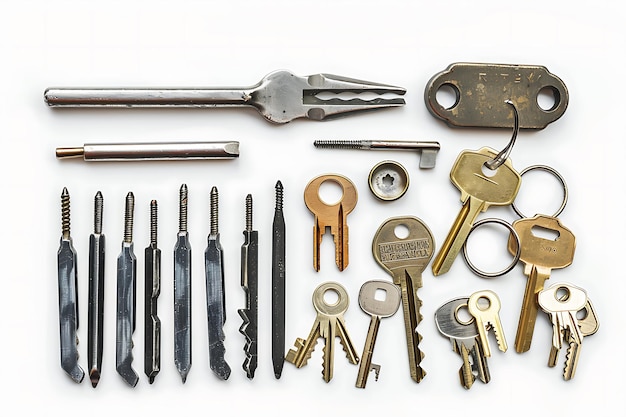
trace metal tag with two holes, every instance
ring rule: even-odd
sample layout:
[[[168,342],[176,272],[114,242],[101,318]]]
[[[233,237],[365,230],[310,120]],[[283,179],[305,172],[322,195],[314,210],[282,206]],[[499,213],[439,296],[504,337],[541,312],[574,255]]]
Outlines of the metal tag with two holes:
[[[524,129],[542,129],[562,116],[567,107],[569,98],[568,91],[562,80],[547,70],[545,66],[471,63],[453,63],[445,70],[433,76],[428,83],[425,90],[425,102],[432,115],[444,121],[449,125],[455,127],[486,127],[509,128],[513,127],[514,121],[513,110],[504,103],[509,100],[515,104],[519,113],[519,128]],[[447,108],[437,101],[437,92],[446,87],[452,88],[456,97],[454,104]],[[538,101],[540,93],[552,94],[555,102],[547,109],[542,108]]]

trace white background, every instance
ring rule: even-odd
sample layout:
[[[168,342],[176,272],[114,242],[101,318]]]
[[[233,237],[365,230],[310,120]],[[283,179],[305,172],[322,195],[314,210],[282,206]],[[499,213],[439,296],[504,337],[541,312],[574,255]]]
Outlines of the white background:
[[[0,12],[2,175],[2,253],[4,269],[0,302],[0,394],[3,409],[36,412],[61,411],[94,415],[161,415],[201,413],[304,415],[345,412],[494,413],[603,412],[623,405],[618,396],[625,387],[621,303],[624,291],[620,241],[624,228],[618,203],[624,143],[621,82],[626,46],[622,6],[612,1],[443,2],[365,1],[106,1],[4,1]],[[370,319],[358,308],[357,293],[364,280],[389,278],[371,256],[371,240],[378,226],[389,216],[416,215],[429,225],[439,247],[460,207],[459,194],[449,180],[449,170],[461,149],[503,148],[512,133],[507,130],[453,129],[429,115],[422,98],[427,79],[452,63],[462,61],[544,65],[566,83],[571,97],[565,116],[542,131],[521,131],[511,157],[518,171],[532,164],[549,164],[563,174],[569,187],[570,200],[560,220],[577,235],[577,251],[572,266],[554,272],[548,284],[567,280],[588,290],[602,324],[599,333],[586,339],[574,381],[562,380],[563,352],[556,369],[546,367],[552,330],[545,316],[538,319],[531,351],[520,355],[512,347],[525,283],[521,264],[504,277],[487,281],[472,274],[459,257],[448,274],[434,278],[429,266],[423,275],[421,335],[426,377],[418,386],[409,377],[401,312],[382,322],[373,361],[383,366],[378,383],[371,378],[365,391],[354,388],[357,370],[337,351],[334,378],[328,385],[321,378],[321,343],[304,369],[285,363],[282,379],[274,379],[270,356],[270,264],[274,185],[278,178],[284,183],[288,248],[286,349],[309,332],[315,314],[309,299],[315,287],[325,281],[338,281],[348,289],[352,303],[344,319],[360,354]],[[252,85],[268,72],[285,68],[302,75],[324,72],[407,87],[406,107],[324,122],[302,120],[281,126],[271,125],[251,109],[53,110],[44,105],[43,90],[52,86],[205,86]],[[87,378],[78,386],[59,367],[56,255],[61,228],[59,196],[64,185],[71,193],[72,234],[79,258],[80,365],[87,370],[87,248],[93,220],[93,196],[100,189],[105,197],[104,231],[107,238],[104,362],[101,383],[93,390]],[[501,316],[510,351],[497,352],[492,338],[491,383],[477,382],[469,392],[461,387],[456,373],[462,362],[435,328],[433,312],[446,301],[484,288],[498,292],[502,302]],[[160,141],[169,140],[240,140],[242,157],[235,161],[160,163],[91,163],[55,160],[54,148],[93,142]],[[312,269],[311,231],[314,219],[303,203],[303,187],[315,176],[332,171],[352,178],[359,191],[359,203],[350,217],[350,266],[340,274],[335,266],[332,239],[326,234],[321,248],[321,272]],[[122,238],[124,197],[130,189],[136,196],[135,245],[139,266],[134,368],[141,377],[136,389],[129,388],[115,371],[115,264]],[[203,256],[209,227],[209,189],[215,184],[220,192],[220,230],[226,265],[226,357],[233,371],[229,381],[219,381],[208,368]],[[173,364],[172,253],[178,222],[178,189],[183,182],[189,186],[190,237],[193,250],[193,366],[184,386]],[[237,310],[245,303],[238,276],[246,193],[254,194],[254,220],[260,236],[259,364],[255,378],[250,382],[241,368],[244,357]],[[162,285],[158,311],[163,323],[162,369],[152,386],[143,373],[143,251],[149,241],[149,200],[159,202],[159,245],[163,252]],[[435,170],[419,170],[416,153],[316,150],[313,139],[400,139],[440,141],[441,147]],[[391,204],[377,201],[366,186],[370,167],[384,159],[398,160],[410,171],[411,185],[405,197]],[[519,194],[527,211],[540,206],[551,212],[559,203],[558,183],[542,173]],[[508,263],[503,230],[495,229],[472,238],[475,260],[497,259],[491,269]],[[479,217],[499,217],[511,222],[517,217],[509,207],[490,210]]]

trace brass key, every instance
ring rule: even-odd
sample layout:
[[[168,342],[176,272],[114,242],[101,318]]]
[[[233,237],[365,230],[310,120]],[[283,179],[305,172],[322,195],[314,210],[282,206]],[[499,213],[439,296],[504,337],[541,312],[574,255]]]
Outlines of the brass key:
[[[485,146],[477,151],[462,151],[452,168],[450,175],[451,181],[461,192],[461,199],[463,206],[452,226],[439,252],[433,261],[432,270],[435,276],[446,273],[451,267],[465,241],[478,214],[485,211],[491,206],[502,206],[511,204],[517,195],[521,182],[520,174],[513,168],[511,160],[507,158],[505,162],[496,170],[492,176],[487,176],[482,172],[485,163],[494,159],[499,152]]]
[[[326,282],[317,287],[313,295],[313,303],[317,316],[307,339],[297,338],[294,344],[296,349],[290,349],[285,357],[286,361],[292,363],[298,368],[305,366],[310,358],[319,337],[324,338],[325,342],[323,353],[323,370],[322,374],[325,382],[330,382],[333,376],[334,356],[335,347],[333,345],[337,336],[344,349],[346,356],[350,363],[355,364],[359,362],[358,354],[348,334],[343,316],[349,305],[349,297],[344,287],[334,282]],[[335,304],[330,304],[325,301],[324,296],[327,291],[335,292],[338,298]]]
[[[524,273],[528,278],[525,289],[514,347],[519,354],[530,350],[538,309],[537,295],[543,290],[545,281],[549,278],[552,269],[564,268],[572,264],[575,248],[575,237],[570,230],[564,227],[557,218],[542,215],[538,215],[532,218],[526,218],[518,220],[512,225],[518,234],[521,246],[520,259],[524,264]],[[553,240],[540,237],[533,233],[533,229],[550,231],[558,233],[558,238]],[[512,254],[517,250],[516,242],[510,237],[508,248]]]
[[[424,355],[418,347],[422,337],[417,331],[417,327],[423,318],[420,312],[422,303],[417,294],[418,288],[422,287],[422,273],[428,264],[433,255],[434,249],[434,242],[432,234],[428,227],[419,219],[415,217],[395,217],[387,220],[380,226],[373,239],[372,250],[377,263],[393,277],[394,284],[400,286],[405,326],[411,378],[416,382],[420,382],[427,373],[419,366]],[[402,238],[397,235],[396,230],[397,226],[403,226],[408,229],[408,235]]]
[[[485,357],[491,357],[491,352],[488,337],[488,331],[492,330],[495,336],[498,347],[502,352],[506,352],[508,348],[504,334],[499,314],[501,307],[500,300],[496,294],[489,290],[484,290],[473,293],[468,300],[467,307],[470,314],[474,317]]]
[[[326,231],[326,227],[330,227],[330,231],[334,238],[336,264],[341,272],[348,266],[348,235],[347,216],[354,208],[358,199],[357,191],[354,184],[347,178],[341,175],[335,174],[328,174],[319,176],[310,181],[306,187],[304,193],[305,204],[315,216],[313,232],[313,264],[316,271],[320,271],[320,266],[319,253],[322,237]],[[329,205],[323,202],[319,195],[319,188],[325,181],[333,181],[342,187],[343,194],[340,200],[334,205]]]

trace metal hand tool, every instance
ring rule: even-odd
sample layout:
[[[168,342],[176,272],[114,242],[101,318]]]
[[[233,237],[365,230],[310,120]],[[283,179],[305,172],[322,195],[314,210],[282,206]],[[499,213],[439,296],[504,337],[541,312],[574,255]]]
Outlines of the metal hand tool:
[[[439,142],[402,141],[384,140],[315,140],[313,145],[317,148],[328,149],[349,149],[372,150],[397,150],[416,151],[421,154],[419,167],[423,169],[435,168],[436,163],[436,159],[440,146]]]
[[[152,200],[150,204],[150,244],[145,250],[145,259],[144,318],[144,372],[148,377],[151,385],[160,370],[161,354],[160,356],[161,344],[161,322],[157,314],[157,303],[160,292],[161,280],[161,252],[157,245],[157,215],[158,208],[156,200]]]
[[[81,147],[65,147],[56,149],[56,157],[60,159],[66,159],[82,157],[85,161],[135,161],[150,160],[154,161],[175,160],[231,159],[239,157],[239,142],[235,141],[225,142],[190,142],[132,143],[85,144]]]
[[[191,340],[192,336],[191,319],[191,249],[187,227],[188,189],[186,184],[181,184],[179,196],[179,230],[174,250],[174,361],[183,383],[185,383],[192,363],[192,351]]]
[[[77,333],[78,323],[77,274],[77,256],[70,234],[70,198],[67,188],[64,187],[61,196],[62,232],[59,249],[57,254],[58,266],[59,313],[60,331],[60,351],[61,367],[75,382],[80,383],[84,377],[84,370],[78,365]]]
[[[139,379],[132,367],[133,358],[132,353],[133,343],[132,336],[135,330],[136,318],[136,258],[133,251],[133,238],[134,196],[130,191],[126,197],[124,235],[121,252],[117,260],[117,312],[116,335],[116,369],[128,385],[135,387]]]
[[[243,232],[244,236],[244,242],[241,248],[241,285],[245,293],[246,299],[246,308],[237,310],[243,322],[239,330],[245,337],[246,341],[244,348],[246,358],[243,364],[243,368],[246,372],[247,377],[250,379],[254,378],[255,371],[257,367],[257,346],[258,324],[258,232],[253,229],[253,223],[252,214],[253,206],[252,197],[249,193],[246,198],[246,226]]]
[[[348,249],[348,232],[347,217],[354,209],[358,200],[358,194],[355,186],[347,177],[336,174],[328,174],[318,176],[309,182],[304,191],[304,198],[306,206],[314,215],[313,240],[313,265],[316,271],[320,271],[320,258],[319,254],[322,238],[328,226],[334,238],[335,248],[335,262],[341,272],[347,267],[349,262]],[[340,186],[343,192],[341,199],[333,205],[327,204],[322,200],[319,194],[319,188],[326,181],[334,182]]]
[[[266,120],[281,124],[300,118],[319,120],[349,113],[405,105],[403,98],[385,98],[379,97],[369,100],[354,97],[348,100],[337,98],[323,99],[318,96],[322,93],[350,93],[355,95],[366,92],[379,95],[388,94],[404,95],[406,91],[404,88],[358,80],[329,74],[318,74],[307,76],[298,76],[286,70],[279,70],[269,74],[254,86],[237,88],[156,88],[49,88],[44,93],[44,98],[48,106],[55,107],[191,107],[252,107],[257,109]]]
[[[349,305],[349,297],[344,287],[334,282],[326,282],[317,287],[313,294],[313,304],[317,315],[309,335],[306,340],[297,338],[294,344],[295,348],[288,351],[285,360],[293,364],[298,368],[305,366],[315,347],[318,338],[324,338],[325,344],[323,351],[323,379],[328,383],[333,377],[335,338],[338,337],[350,363],[355,364],[359,362],[358,354],[348,334],[343,316]],[[336,303],[330,304],[325,301],[324,294],[330,290],[338,296]]]
[[[277,379],[281,378],[284,363],[285,351],[285,286],[286,268],[285,259],[286,249],[286,238],[285,223],[283,213],[283,186],[280,180],[276,182],[275,191],[275,207],[273,223],[272,250],[272,359],[275,378]]]
[[[222,247],[219,240],[218,219],[218,190],[214,185],[210,193],[210,233],[208,237],[208,244],[205,254],[206,288],[210,367],[217,377],[225,381],[229,378],[231,370],[224,357],[225,353],[225,348],[224,344],[225,336],[223,328],[226,320],[225,299],[225,289]]]
[[[89,294],[88,317],[88,352],[89,374],[92,386],[95,388],[100,380],[102,365],[103,345],[103,333],[105,274],[105,236],[102,232],[103,196],[99,190],[94,198],[94,233],[90,235],[89,246]]]
[[[377,263],[388,273],[393,277],[394,284],[400,287],[404,320],[410,375],[413,380],[418,383],[425,377],[426,373],[421,364],[424,355],[419,346],[422,338],[417,329],[423,317],[420,311],[422,303],[417,293],[423,284],[422,273],[432,258],[435,247],[434,241],[431,231],[424,222],[416,217],[406,216],[387,219],[378,229],[373,239],[372,246],[372,253]],[[405,227],[408,232],[406,236],[399,236],[395,229]]]

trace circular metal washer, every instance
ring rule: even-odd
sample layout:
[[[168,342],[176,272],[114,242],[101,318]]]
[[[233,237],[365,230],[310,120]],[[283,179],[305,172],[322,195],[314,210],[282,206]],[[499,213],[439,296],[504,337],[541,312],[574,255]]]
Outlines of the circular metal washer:
[[[533,170],[541,170],[550,173],[555,176],[562,186],[564,193],[563,201],[561,205],[555,213],[550,217],[558,217],[564,209],[567,203],[568,199],[568,188],[564,179],[557,170],[551,167],[546,165],[533,165],[526,168],[520,172],[520,177],[526,173]],[[511,205],[516,214],[521,218],[527,218],[516,206],[514,200]]]
[[[519,236],[512,225],[503,220],[496,218],[486,218],[475,223],[470,230],[462,247],[463,256],[468,267],[477,275],[484,278],[495,278],[504,275],[513,269],[520,259],[521,251],[521,246]],[[482,271],[471,262],[467,253],[467,243],[472,232],[478,228],[489,223],[496,223],[506,227],[514,237],[517,245],[517,250],[512,262],[509,266],[500,271],[493,273]]]
[[[375,196],[380,199],[386,201],[392,201],[397,199],[404,195],[408,188],[410,180],[408,172],[400,163],[389,160],[385,160],[375,165],[370,171],[368,179],[370,189]]]

